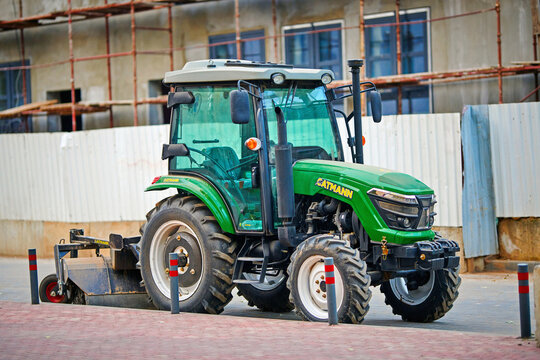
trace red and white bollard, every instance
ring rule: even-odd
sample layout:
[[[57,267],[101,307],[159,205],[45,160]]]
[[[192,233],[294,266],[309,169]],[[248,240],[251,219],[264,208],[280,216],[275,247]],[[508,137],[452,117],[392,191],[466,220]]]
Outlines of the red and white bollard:
[[[332,257],[324,258],[325,270],[325,279],[327,298],[327,303],[328,319],[329,325],[338,325],[337,309],[336,298],[335,283],[334,266],[334,261]]]
[[[37,271],[37,258],[36,249],[28,249],[29,269],[30,277],[31,299],[31,304],[39,304],[38,276]]]
[[[524,338],[529,338],[531,335],[530,307],[529,294],[529,281],[528,264],[518,264],[518,285],[519,299],[520,315],[521,337]]]

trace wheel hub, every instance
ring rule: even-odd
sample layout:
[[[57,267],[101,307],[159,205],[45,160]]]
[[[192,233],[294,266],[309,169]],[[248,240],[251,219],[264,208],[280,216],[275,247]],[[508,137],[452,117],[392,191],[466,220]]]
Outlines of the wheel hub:
[[[180,287],[188,287],[194,285],[199,280],[202,269],[202,264],[201,251],[197,241],[191,234],[183,233],[178,232],[170,236],[167,240],[164,254],[165,258],[165,263],[168,264],[169,253],[176,253],[178,256],[178,274]]]

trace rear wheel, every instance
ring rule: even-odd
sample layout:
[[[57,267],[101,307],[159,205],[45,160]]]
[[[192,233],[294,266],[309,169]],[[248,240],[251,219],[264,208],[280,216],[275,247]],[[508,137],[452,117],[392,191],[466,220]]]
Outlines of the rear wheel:
[[[362,322],[369,309],[369,302],[371,297],[370,284],[370,278],[367,272],[366,263],[360,259],[358,251],[350,247],[347,242],[330,235],[317,235],[309,238],[299,245],[292,256],[288,271],[289,277],[287,285],[291,293],[290,297],[295,306],[297,313],[306,320],[315,321],[327,321],[328,317],[324,263],[324,257],[333,257],[335,266],[335,282],[338,322],[357,323]]]
[[[236,254],[236,243],[223,233],[208,208],[194,196],[185,196],[175,195],[159,203],[147,216],[148,221],[141,229],[142,234],[140,262],[142,277],[148,293],[156,307],[163,310],[170,310],[170,284],[168,260],[169,253],[175,252],[185,257],[186,261],[178,270],[180,303],[180,311],[196,312],[219,313],[232,298],[231,292],[233,288],[232,275]]]
[[[287,276],[284,270],[280,270],[277,274],[273,275],[266,274],[265,278],[265,282],[260,284],[237,284],[238,291],[239,295],[243,296],[248,302],[248,306],[255,306],[263,311],[283,313],[288,312],[294,309],[294,305],[290,302],[289,297],[290,293],[287,287]],[[246,279],[255,280],[260,276],[258,274],[244,273],[243,275]]]
[[[50,274],[43,279],[40,284],[39,289],[39,296],[42,302],[62,303],[66,303],[68,301],[68,297],[65,295],[58,295],[58,280],[56,274]]]
[[[404,321],[419,322],[431,322],[442,317],[452,308],[453,304],[459,293],[458,291],[461,281],[459,274],[459,269],[441,270],[426,272],[420,272],[416,277],[402,278],[394,278],[382,284],[380,290],[385,296],[385,300],[386,304],[391,306],[394,314],[400,315]]]

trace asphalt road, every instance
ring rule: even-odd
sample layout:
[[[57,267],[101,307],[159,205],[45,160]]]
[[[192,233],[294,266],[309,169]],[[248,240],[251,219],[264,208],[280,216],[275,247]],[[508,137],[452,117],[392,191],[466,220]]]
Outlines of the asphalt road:
[[[448,330],[512,336],[518,337],[520,333],[518,296],[517,289],[517,278],[516,274],[492,273],[462,274],[462,283],[460,289],[460,295],[456,301],[452,310],[443,318],[428,324],[420,324],[403,322],[398,316],[393,315],[390,308],[384,304],[384,298],[378,288],[372,288],[373,296],[370,304],[371,308],[363,323],[369,325],[431,329],[432,330]],[[0,258],[0,301],[30,302],[29,278],[27,260],[19,258]],[[227,305],[223,314],[238,316],[297,320],[299,319],[293,312],[285,314],[266,313],[250,307],[243,298],[236,296],[236,291],[232,291],[235,295],[233,301]],[[54,272],[54,264],[53,260],[38,259],[38,276],[40,280],[47,275]],[[533,301],[531,296],[531,322],[534,334]],[[531,281],[531,294],[533,293]]]

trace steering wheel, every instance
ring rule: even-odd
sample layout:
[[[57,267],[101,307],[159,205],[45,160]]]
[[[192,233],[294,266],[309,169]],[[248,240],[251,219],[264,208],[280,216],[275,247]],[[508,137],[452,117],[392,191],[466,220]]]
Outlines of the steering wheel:
[[[229,172],[239,168],[245,165],[246,165],[255,159],[259,155],[256,153],[254,153],[239,160],[239,164],[227,169],[226,171]]]
[[[215,164],[216,168],[218,168],[230,181],[234,182],[234,180],[230,174],[227,172],[231,170],[230,169],[228,170],[222,167],[217,160],[216,160],[206,153],[200,150],[193,148],[190,147],[189,150],[204,156],[207,160],[208,159]]]

